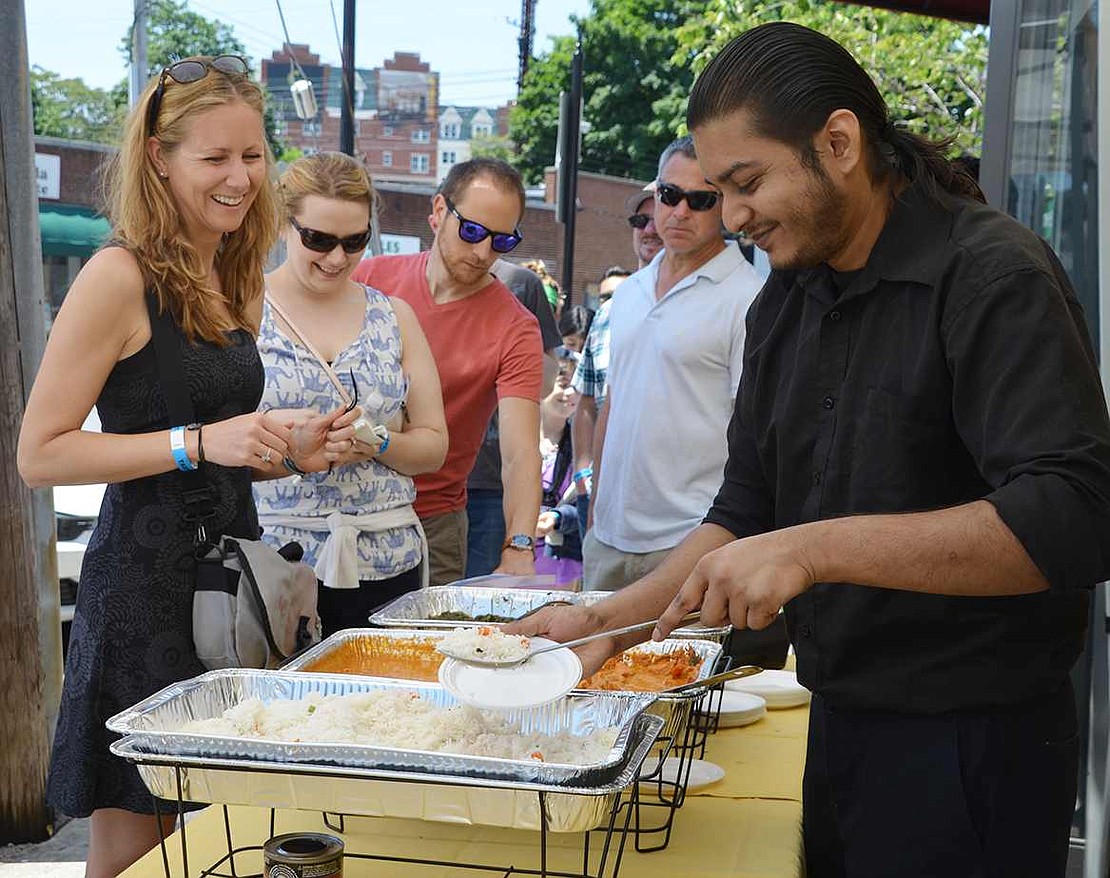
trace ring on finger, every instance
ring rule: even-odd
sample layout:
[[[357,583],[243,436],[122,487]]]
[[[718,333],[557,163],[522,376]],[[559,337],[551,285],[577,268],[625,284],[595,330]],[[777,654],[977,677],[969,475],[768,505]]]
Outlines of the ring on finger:
[[[271,448],[265,447],[264,452],[260,456],[263,462],[269,464],[271,461]]]

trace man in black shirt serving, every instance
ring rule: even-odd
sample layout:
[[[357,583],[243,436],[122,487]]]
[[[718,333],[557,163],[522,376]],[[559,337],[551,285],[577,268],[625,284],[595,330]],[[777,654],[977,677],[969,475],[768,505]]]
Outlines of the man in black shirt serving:
[[[1110,431],[1099,376],[1080,306],[1058,260],[1037,236],[983,203],[977,187],[944,160],[944,147],[895,128],[874,84],[844,48],[815,32],[785,22],[746,31],[719,54],[695,84],[687,115],[706,179],[724,195],[723,220],[767,251],[774,271],[749,313],[743,373],[732,423],[723,485],[704,522],[650,575],[594,608],[550,610],[516,627],[561,639],[663,614],[654,637],[667,636],[683,613],[700,606],[704,623],[763,629],[784,606],[801,680],[813,693],[803,799],[807,873],[812,878],[1063,876],[1077,774],[1075,706],[1068,673],[1082,648],[1090,587],[1110,574]],[[600,649],[582,652],[588,672],[604,657]],[[631,644],[609,640],[609,653]]]

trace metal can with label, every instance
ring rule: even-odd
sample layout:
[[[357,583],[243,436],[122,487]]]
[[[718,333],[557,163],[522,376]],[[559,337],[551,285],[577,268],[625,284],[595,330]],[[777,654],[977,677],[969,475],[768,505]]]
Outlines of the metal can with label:
[[[343,866],[343,840],[330,834],[310,832],[297,832],[279,835],[268,840],[263,846],[263,878],[342,878]]]

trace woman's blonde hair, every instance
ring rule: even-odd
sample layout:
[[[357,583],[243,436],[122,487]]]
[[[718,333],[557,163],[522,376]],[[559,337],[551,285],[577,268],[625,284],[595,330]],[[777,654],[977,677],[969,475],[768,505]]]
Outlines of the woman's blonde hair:
[[[370,176],[361,162],[345,153],[325,152],[299,158],[291,164],[281,176],[280,183],[282,222],[288,222],[300,209],[305,198],[313,195],[326,198],[366,204],[368,224],[372,218],[377,204],[377,197]]]
[[[247,313],[248,306],[262,293],[264,264],[277,235],[277,205],[273,177],[274,159],[267,144],[262,144],[267,174],[239,229],[226,235],[216,257],[216,266],[223,288],[222,294],[209,284],[207,270],[194,246],[185,237],[180,211],[148,153],[148,114],[159,77],[152,78],[127,119],[120,149],[106,175],[106,199],[115,242],[127,248],[137,259],[147,285],[156,292],[162,309],[169,309],[187,337],[225,344],[224,305],[237,328],[252,329]],[[167,76],[155,127],[164,153],[170,154],[182,144],[196,118],[205,112],[238,100],[258,112],[260,131],[266,102],[261,88],[246,75],[233,75],[209,68],[206,76],[193,83],[178,83]],[[213,59],[200,56],[192,59],[206,63]]]

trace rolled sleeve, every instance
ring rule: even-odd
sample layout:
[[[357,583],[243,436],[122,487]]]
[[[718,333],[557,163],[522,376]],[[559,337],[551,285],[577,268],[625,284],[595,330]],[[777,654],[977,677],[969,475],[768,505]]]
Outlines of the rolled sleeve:
[[[745,428],[741,411],[741,396],[745,381],[742,377],[740,391],[728,429],[728,457],[725,465],[723,481],[710,509],[703,521],[723,527],[737,538],[741,538],[765,532],[773,528],[773,502],[761,467],[757,448],[750,432]]]
[[[949,313],[942,328],[953,385],[953,414],[958,431],[992,490],[985,496],[1054,589],[1087,588],[1110,577],[1110,428],[1099,374],[1079,304],[1055,276],[1038,268],[1019,269],[978,287]]]

